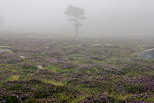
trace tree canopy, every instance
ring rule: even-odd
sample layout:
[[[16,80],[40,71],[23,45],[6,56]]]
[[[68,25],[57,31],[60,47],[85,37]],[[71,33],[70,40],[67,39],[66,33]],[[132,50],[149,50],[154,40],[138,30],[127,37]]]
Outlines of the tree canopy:
[[[78,36],[78,32],[79,26],[83,25],[81,24],[81,20],[83,20],[87,18],[85,17],[84,16],[85,12],[83,8],[78,7],[70,5],[69,5],[64,13],[70,17],[68,20],[71,21],[76,29],[76,36]]]

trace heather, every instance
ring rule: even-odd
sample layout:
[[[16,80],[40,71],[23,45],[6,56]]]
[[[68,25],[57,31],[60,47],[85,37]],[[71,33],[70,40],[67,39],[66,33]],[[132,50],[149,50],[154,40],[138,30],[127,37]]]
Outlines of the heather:
[[[88,38],[84,37],[75,39],[75,38],[58,37],[60,38],[51,37],[53,38],[29,38],[26,36],[16,38],[12,37],[5,39],[5,37],[1,38],[0,41],[1,49],[8,48],[12,52],[0,52],[0,102],[3,103],[78,103],[144,103],[150,103],[154,102],[154,59],[142,58],[138,57],[138,53],[144,50],[148,49],[153,48],[154,41],[149,41],[145,39],[125,38],[122,37],[118,38],[111,38],[113,37],[105,38]]]

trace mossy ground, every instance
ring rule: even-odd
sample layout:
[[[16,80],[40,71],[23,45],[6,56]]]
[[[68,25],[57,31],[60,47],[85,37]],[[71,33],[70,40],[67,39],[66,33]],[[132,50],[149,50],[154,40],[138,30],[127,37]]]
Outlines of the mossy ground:
[[[12,49],[13,53],[0,53],[0,102],[5,103],[19,103],[17,102],[26,103],[78,103],[116,103],[137,101],[148,102],[154,102],[154,59],[140,59],[135,55],[143,49],[152,48],[154,43],[154,42],[150,40],[148,44],[146,40],[121,38],[117,39],[110,38],[106,39],[102,38],[95,38],[91,39],[87,38],[74,39],[70,38],[56,39],[57,38],[47,39],[35,39],[23,37],[19,39],[15,38],[8,39],[4,42],[0,41],[1,44],[6,45],[10,44]],[[36,68],[39,64],[44,68]],[[20,58],[20,56],[24,56],[26,58]]]

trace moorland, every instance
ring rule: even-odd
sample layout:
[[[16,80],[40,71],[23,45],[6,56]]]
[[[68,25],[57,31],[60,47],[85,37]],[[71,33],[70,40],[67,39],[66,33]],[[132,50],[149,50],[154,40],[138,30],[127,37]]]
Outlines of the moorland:
[[[141,103],[143,102],[150,103],[154,102],[154,59],[146,59],[138,57],[138,53],[142,51],[147,49],[154,48],[154,41],[141,38],[129,37],[116,37],[118,38],[110,37],[100,37],[90,38],[86,37],[76,38],[70,38],[62,37],[58,38],[54,37],[48,38],[39,38],[24,36],[1,36],[0,41],[1,50],[6,48],[9,49],[9,52],[6,51],[0,52],[0,103]]]

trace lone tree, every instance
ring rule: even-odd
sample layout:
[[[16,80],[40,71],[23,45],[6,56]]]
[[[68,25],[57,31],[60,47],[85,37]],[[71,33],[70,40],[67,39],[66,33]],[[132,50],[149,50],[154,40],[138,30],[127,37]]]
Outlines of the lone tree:
[[[64,13],[70,17],[68,20],[73,23],[73,24],[75,28],[76,37],[78,37],[79,29],[79,28],[82,24],[81,25],[81,20],[83,20],[87,18],[85,17],[84,16],[85,12],[84,9],[77,7],[69,5]]]

